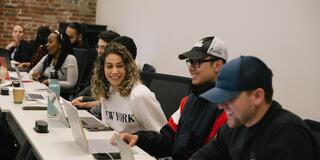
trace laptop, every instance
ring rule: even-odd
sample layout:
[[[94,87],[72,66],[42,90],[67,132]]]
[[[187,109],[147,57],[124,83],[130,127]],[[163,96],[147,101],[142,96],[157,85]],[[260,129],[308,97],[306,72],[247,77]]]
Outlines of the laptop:
[[[10,59],[10,54],[8,50],[1,48],[0,49],[0,57],[4,59],[5,61],[6,67],[8,71],[12,71],[15,69],[12,69]]]
[[[6,69],[6,71],[5,75],[2,76],[4,77],[0,77],[1,79],[0,87],[7,87],[11,85],[13,83],[10,81],[10,77],[8,71],[8,65],[7,58],[9,58],[8,55],[10,53],[4,52],[6,53],[2,53],[3,51],[7,51],[5,50],[0,48],[0,66]],[[4,74],[3,72],[2,74]]]
[[[23,110],[47,110],[47,93],[45,90],[41,89],[42,90],[29,91],[25,90],[25,100],[23,103]],[[17,78],[20,84],[20,87],[25,88],[23,83],[21,74],[19,68],[15,66],[12,67],[15,69],[17,76]],[[45,92],[40,92],[43,91]]]
[[[120,156],[122,160],[134,160],[133,153],[128,145],[119,138],[119,136],[115,136],[117,145],[113,145],[111,144],[109,139],[87,139],[86,135],[83,129],[77,109],[72,105],[68,103],[64,106],[64,107],[68,116],[71,129],[74,138],[77,143],[88,153],[94,154],[95,153],[106,153],[110,155],[112,153],[120,153]]]
[[[81,122],[83,127],[89,130],[90,131],[100,131],[113,130],[111,129],[106,127],[103,123],[92,117],[80,117]],[[64,109],[56,96],[52,90],[47,89],[48,91],[48,97],[49,99],[55,107],[57,111],[58,115],[58,118],[65,126],[70,127],[69,121],[64,112]],[[63,104],[63,106],[69,105],[73,106],[71,103],[66,100],[62,98]]]
[[[47,100],[44,98],[46,97],[41,94],[34,92],[27,92],[27,90],[25,95],[26,97],[27,102],[28,101],[32,101],[43,100]],[[24,84],[23,83],[21,74],[19,68],[15,66],[13,66],[16,72],[17,76],[19,82],[21,87],[24,88]]]

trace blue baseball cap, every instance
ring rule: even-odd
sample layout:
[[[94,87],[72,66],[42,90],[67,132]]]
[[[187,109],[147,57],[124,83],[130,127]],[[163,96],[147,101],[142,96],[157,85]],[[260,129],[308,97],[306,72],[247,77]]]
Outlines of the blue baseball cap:
[[[200,95],[200,97],[206,99],[211,102],[216,103],[222,103],[226,101],[230,100],[236,97],[243,91],[248,91],[260,88],[266,89],[272,87],[272,71],[268,68],[264,62],[257,58],[252,56],[241,56],[225,64],[218,75],[215,87]]]

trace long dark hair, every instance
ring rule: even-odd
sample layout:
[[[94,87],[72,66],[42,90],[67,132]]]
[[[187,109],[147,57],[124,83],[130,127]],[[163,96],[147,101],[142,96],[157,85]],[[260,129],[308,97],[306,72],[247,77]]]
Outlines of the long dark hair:
[[[34,40],[33,54],[35,54],[37,50],[40,47],[38,46],[45,45],[46,45],[48,36],[49,36],[51,32],[49,28],[50,27],[45,26],[41,26],[37,29],[37,33],[35,41]]]
[[[68,55],[69,54],[73,54],[73,51],[69,37],[64,33],[57,30],[53,32],[51,32],[57,35],[57,41],[61,46],[60,51],[60,55],[57,62],[54,66],[54,69],[56,73],[60,70],[61,67],[65,60]],[[43,64],[43,70],[44,70],[49,66],[52,61],[55,55],[47,54],[48,55],[45,60]]]

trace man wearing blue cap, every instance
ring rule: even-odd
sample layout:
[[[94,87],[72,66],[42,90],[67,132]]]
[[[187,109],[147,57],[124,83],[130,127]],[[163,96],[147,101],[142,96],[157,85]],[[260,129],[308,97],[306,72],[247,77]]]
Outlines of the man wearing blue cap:
[[[211,103],[206,100],[198,97],[199,95],[214,87],[217,75],[223,65],[227,59],[227,51],[224,42],[217,37],[206,37],[197,42],[190,51],[180,54],[179,59],[186,61],[192,80],[192,92],[187,96],[182,99],[179,108],[169,119],[167,124],[161,128],[160,133],[157,133],[149,131],[140,131],[132,135],[124,133],[121,134],[121,138],[128,142],[130,146],[136,145],[158,158],[167,157],[171,157],[175,160],[186,160],[190,158],[193,153],[206,144],[215,136],[218,130],[226,121],[226,115],[222,110],[218,109],[217,103]]]
[[[219,104],[219,108],[223,109],[227,115],[227,125],[223,126],[218,133],[216,138],[207,145],[202,148],[192,156],[191,160],[225,160],[223,159],[241,160],[303,160],[301,159],[316,160],[317,150],[316,141],[307,125],[297,116],[286,110],[282,109],[281,105],[272,99],[273,92],[272,81],[272,72],[260,59],[250,56],[242,56],[231,61],[222,67],[220,74],[218,76],[215,88],[208,91],[200,96],[212,102]]]

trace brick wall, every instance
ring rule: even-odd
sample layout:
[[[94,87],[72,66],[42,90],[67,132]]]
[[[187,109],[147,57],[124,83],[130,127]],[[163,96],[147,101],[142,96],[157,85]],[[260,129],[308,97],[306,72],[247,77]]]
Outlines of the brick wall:
[[[22,24],[25,28],[25,39],[27,40],[34,39],[35,37],[37,27],[44,25],[48,26],[51,29],[57,29],[59,22],[78,22],[82,23],[95,24],[96,6],[97,0],[0,0],[0,47],[3,48],[13,39],[11,35],[13,27],[17,24]]]

